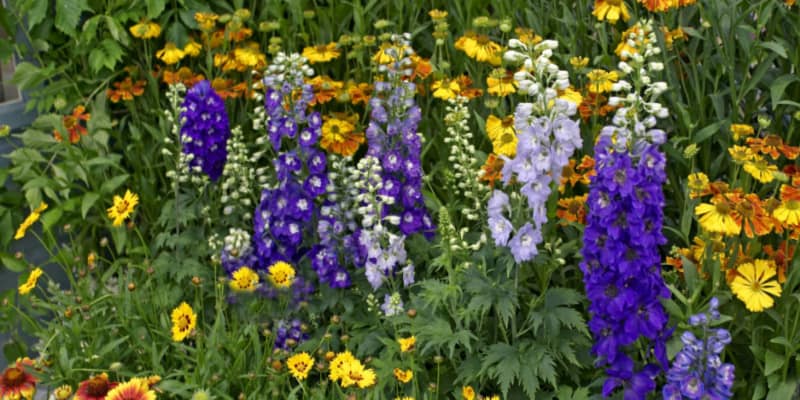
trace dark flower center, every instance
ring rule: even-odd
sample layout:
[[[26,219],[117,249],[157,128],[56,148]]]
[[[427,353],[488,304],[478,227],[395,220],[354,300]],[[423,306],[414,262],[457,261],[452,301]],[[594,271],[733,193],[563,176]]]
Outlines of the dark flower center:
[[[24,371],[21,370],[15,367],[6,369],[3,375],[3,381],[5,385],[12,388],[21,385],[24,381]]]
[[[107,380],[100,376],[97,376],[89,379],[87,387],[87,393],[91,396],[98,397],[106,395],[109,390],[108,384]]]

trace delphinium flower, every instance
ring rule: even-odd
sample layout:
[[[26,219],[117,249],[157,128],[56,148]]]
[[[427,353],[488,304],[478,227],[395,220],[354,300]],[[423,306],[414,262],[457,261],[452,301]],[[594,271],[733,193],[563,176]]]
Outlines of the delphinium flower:
[[[520,93],[529,96],[531,101],[517,104],[513,119],[518,142],[514,158],[503,156],[502,181],[508,186],[514,181],[522,187],[518,190],[527,200],[530,217],[515,231],[513,224],[504,214],[512,208],[509,200],[517,200],[518,196],[509,197],[505,192],[495,189],[488,203],[489,228],[497,246],[509,246],[516,262],[532,260],[538,253],[537,246],[542,240],[542,227],[547,221],[546,203],[552,191],[551,186],[560,184],[560,174],[575,149],[583,145],[578,121],[569,118],[577,112],[576,104],[558,96],[558,92],[569,87],[569,75],[550,60],[554,49],[558,48],[558,41],[546,40],[530,47],[515,38],[509,42],[510,49],[504,56],[508,62],[522,63],[522,69],[513,76]]]
[[[450,145],[450,155],[447,161],[460,167],[455,169],[453,177],[456,183],[452,190],[462,195],[468,203],[461,210],[462,215],[469,221],[475,221],[479,219],[483,200],[488,193],[488,189],[479,182],[479,163],[475,157],[476,149],[472,143],[473,135],[470,131],[468,123],[469,119],[469,112],[466,105],[468,99],[458,95],[456,98],[448,101],[447,112],[444,119],[448,135],[443,139],[445,143]]]
[[[293,319],[292,321],[280,320],[276,322],[274,332],[275,336],[274,347],[276,349],[289,350],[299,344],[308,339],[309,335],[304,331],[306,330],[304,324],[298,319]]]
[[[366,133],[368,141],[368,155],[380,160],[381,174],[385,189],[392,187],[391,192],[384,193],[395,201],[388,205],[389,213],[401,218],[400,230],[405,235],[421,232],[432,236],[434,227],[423,202],[422,193],[422,177],[423,173],[420,160],[422,144],[422,138],[417,128],[421,118],[421,111],[413,99],[417,89],[414,84],[405,80],[414,72],[411,68],[413,51],[410,46],[410,35],[393,35],[393,44],[382,51],[390,62],[378,65],[378,72],[384,74],[386,80],[375,83],[375,90],[370,101],[370,120]]]
[[[307,240],[315,228],[314,221],[318,213],[317,203],[326,192],[328,183],[326,155],[317,147],[322,121],[319,112],[309,112],[309,104],[313,96],[312,87],[303,80],[313,74],[305,59],[297,54],[287,55],[279,53],[268,68],[264,80],[265,93],[264,98],[268,142],[277,153],[274,163],[275,171],[275,184],[263,190],[260,201],[254,214],[254,240],[257,254],[263,269],[280,260],[295,264],[308,253]],[[259,144],[266,144],[267,140],[261,140]]]
[[[254,200],[253,195],[262,177],[266,176],[266,168],[256,166],[266,152],[260,151],[252,151],[245,141],[241,127],[238,126],[232,129],[232,134],[228,144],[228,160],[223,169],[220,190],[222,194],[220,200],[223,206],[223,214],[234,216],[236,222],[243,226],[251,224],[252,213]]]
[[[216,181],[222,173],[227,157],[227,142],[231,133],[227,114],[224,102],[214,90],[208,80],[198,82],[187,92],[182,105],[181,119],[182,123],[181,132],[182,149],[184,153],[193,155],[190,161],[190,166],[199,166],[203,172],[209,176],[210,180]]]
[[[592,350],[598,365],[606,367],[607,378],[602,392],[607,397],[621,385],[626,399],[644,399],[655,387],[654,376],[667,365],[666,344],[670,331],[667,327],[668,317],[659,300],[670,296],[660,272],[661,257],[658,246],[666,242],[662,232],[664,197],[662,186],[666,180],[665,158],[658,148],[666,139],[664,132],[654,128],[657,117],[666,117],[668,111],[654,100],[665,88],[665,84],[653,81],[647,74],[662,67],[656,62],[646,63],[646,59],[658,54],[651,21],[639,22],[642,37],[634,38],[639,46],[637,53],[631,56],[629,62],[621,62],[618,69],[634,78],[633,85],[623,80],[613,84],[613,92],[626,92],[626,97],[615,100],[621,107],[609,126],[603,127],[595,147],[596,174],[591,181],[588,202],[589,208],[584,236],[582,268],[591,318],[588,325],[596,340]],[[644,367],[638,368],[632,355],[648,355]],[[632,348],[637,341],[643,349]],[[649,358],[652,353],[656,362]]]
[[[667,374],[667,382],[662,391],[664,400],[705,399],[723,400],[732,398],[732,389],[734,378],[734,366],[729,363],[722,363],[721,355],[726,345],[731,342],[731,334],[726,328],[711,328],[711,322],[720,319],[720,314],[718,310],[719,302],[716,297],[711,299],[708,311],[690,317],[689,324],[693,327],[702,329],[702,334],[699,338],[690,330],[684,332],[681,337],[684,347],[677,353]]]

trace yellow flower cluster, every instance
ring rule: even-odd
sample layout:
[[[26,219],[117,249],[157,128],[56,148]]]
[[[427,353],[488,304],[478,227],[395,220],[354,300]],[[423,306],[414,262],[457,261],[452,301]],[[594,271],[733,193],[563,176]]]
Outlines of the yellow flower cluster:
[[[376,383],[376,375],[373,369],[367,368],[348,351],[336,355],[331,362],[329,378],[333,381],[338,381],[343,388],[354,386],[361,388],[368,388]]]

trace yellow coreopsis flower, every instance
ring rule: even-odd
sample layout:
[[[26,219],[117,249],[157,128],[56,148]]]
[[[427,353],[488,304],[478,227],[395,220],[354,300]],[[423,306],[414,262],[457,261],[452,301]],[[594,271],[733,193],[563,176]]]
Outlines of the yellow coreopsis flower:
[[[279,261],[268,267],[269,278],[274,286],[280,288],[287,288],[291,286],[294,280],[295,274],[294,268],[289,264],[283,261]]]
[[[474,389],[470,386],[463,386],[461,391],[462,397],[465,400],[474,400],[475,398],[475,393]]]
[[[43,273],[42,269],[38,267],[32,270],[25,283],[24,283],[18,287],[18,291],[20,295],[27,295],[36,287],[38,280]]]
[[[410,382],[413,378],[413,371],[410,369],[406,370],[402,370],[398,368],[394,368],[393,373],[395,377],[398,381],[402,383],[406,383]]]
[[[498,67],[501,64],[502,48],[499,44],[494,42],[486,35],[479,35],[469,34],[464,36],[464,40],[459,39],[459,46],[469,57],[481,62],[486,62]]]
[[[302,54],[311,64],[326,62],[330,61],[339,57],[341,53],[337,48],[337,42],[329,42],[331,43],[314,46],[305,47]]]
[[[156,57],[163,61],[165,63],[169,65],[176,64],[185,56],[185,52],[181,49],[176,47],[175,43],[169,42],[160,50],[156,51]]]
[[[126,194],[122,197],[115,195],[113,199],[113,206],[107,209],[107,214],[109,218],[113,219],[113,226],[121,226],[123,221],[131,215],[139,201],[138,195],[126,190]]]
[[[728,149],[729,154],[735,163],[740,164],[750,161],[756,156],[754,152],[748,147],[735,145]]]
[[[179,306],[174,309],[171,314],[172,325],[172,339],[175,341],[183,341],[195,329],[197,317],[190,305],[183,301]]]
[[[606,20],[613,24],[614,24],[618,21],[620,17],[625,21],[630,20],[630,14],[623,0],[596,0],[594,10],[592,14],[600,21]]]
[[[160,25],[154,22],[146,21],[142,21],[134,25],[129,28],[130,33],[136,38],[145,39],[157,38],[159,35],[160,37],[161,29]]]
[[[403,353],[412,351],[415,347],[416,341],[415,335],[407,338],[398,338],[397,340],[400,346],[401,352],[404,352]]]
[[[777,297],[781,296],[782,289],[778,282],[771,279],[776,276],[776,267],[772,261],[758,259],[751,263],[746,263],[739,266],[736,270],[736,276],[730,284],[731,290],[740,300],[744,302],[747,309],[753,312],[760,312],[773,306],[774,300],[770,295]]]
[[[14,238],[18,240],[23,238],[26,232],[40,217],[42,212],[46,210],[48,206],[45,202],[41,202],[39,206],[28,215],[25,220],[21,223],[16,232]]]
[[[289,370],[292,375],[298,380],[303,380],[307,378],[310,371],[314,364],[314,360],[308,353],[304,352],[292,356],[288,358],[286,363]]]
[[[257,288],[259,281],[259,274],[247,266],[242,266],[233,273],[232,278],[229,284],[232,289],[237,292],[253,292]]]

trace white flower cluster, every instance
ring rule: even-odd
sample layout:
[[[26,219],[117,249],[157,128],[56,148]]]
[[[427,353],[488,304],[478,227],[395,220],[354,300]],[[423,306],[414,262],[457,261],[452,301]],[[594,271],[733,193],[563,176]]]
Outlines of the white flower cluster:
[[[223,214],[228,215],[239,214],[244,222],[248,222],[252,216],[253,200],[253,195],[258,192],[256,186],[267,179],[267,168],[255,168],[259,160],[263,155],[263,151],[252,153],[246,144],[241,127],[236,125],[231,131],[231,137],[227,143],[228,157],[222,173],[221,188],[221,201],[223,205]]]
[[[533,105],[536,115],[544,116],[550,113],[572,116],[577,112],[577,105],[570,101],[559,98],[559,92],[570,88],[569,73],[565,70],[560,69],[558,65],[551,61],[552,53],[560,44],[554,40],[545,40],[535,45],[530,46],[517,39],[511,39],[508,45],[510,49],[504,53],[504,59],[509,62],[522,64],[521,69],[513,75],[518,87],[518,92],[533,97]]]
[[[284,82],[290,82],[299,85],[303,83],[305,77],[310,77],[314,75],[313,69],[307,64],[307,60],[301,54],[293,53],[288,55],[280,51],[267,68],[264,74],[264,84],[273,87],[281,87]]]
[[[472,142],[473,136],[468,124],[469,112],[466,106],[467,99],[461,96],[450,100],[444,119],[448,135],[443,138],[444,142],[450,145],[450,155],[447,160],[458,168],[454,168],[454,178],[457,183],[453,189],[456,193],[460,192],[471,204],[462,208],[462,213],[468,221],[480,221],[480,213],[484,199],[489,192],[487,187],[479,182],[480,170],[476,167],[480,162],[475,158],[476,150]]]
[[[241,255],[247,254],[250,250],[251,244],[251,237],[248,231],[238,228],[230,228],[228,235],[226,235],[223,241],[223,247],[226,253],[234,257],[238,257]]]
[[[613,135],[616,148],[621,151],[630,145],[635,146],[648,143],[661,144],[666,141],[666,133],[659,129],[653,129],[657,123],[657,119],[669,118],[669,110],[656,100],[667,90],[667,84],[662,81],[654,81],[651,76],[663,70],[664,66],[661,62],[651,61],[652,58],[660,54],[661,50],[657,45],[657,41],[651,19],[637,22],[627,35],[627,45],[637,51],[632,55],[627,49],[620,54],[624,60],[617,65],[622,77],[628,77],[628,80],[620,80],[612,85],[613,96],[609,98],[609,105],[619,107],[612,120],[613,125],[618,128],[606,127],[600,134]]]
[[[207,176],[203,174],[200,166],[189,167],[189,164],[193,157],[193,154],[186,154],[181,151],[180,138],[181,138],[181,125],[185,122],[180,119],[180,114],[182,110],[181,105],[186,88],[182,83],[177,83],[169,86],[167,93],[167,97],[170,103],[170,108],[164,111],[165,118],[171,127],[171,134],[165,136],[164,142],[165,146],[161,150],[162,156],[175,158],[174,168],[168,169],[166,173],[167,178],[172,182],[173,191],[177,191],[180,184],[190,182],[199,187],[206,185],[209,181]],[[177,143],[173,138],[178,138]]]
[[[353,183],[353,179],[359,176],[358,170],[348,166],[349,157],[341,157],[334,154],[328,154],[328,176],[329,180],[326,197],[331,202],[320,207],[320,211],[323,217],[332,216],[345,225],[350,232],[356,231],[357,227],[354,210],[359,191]]]

